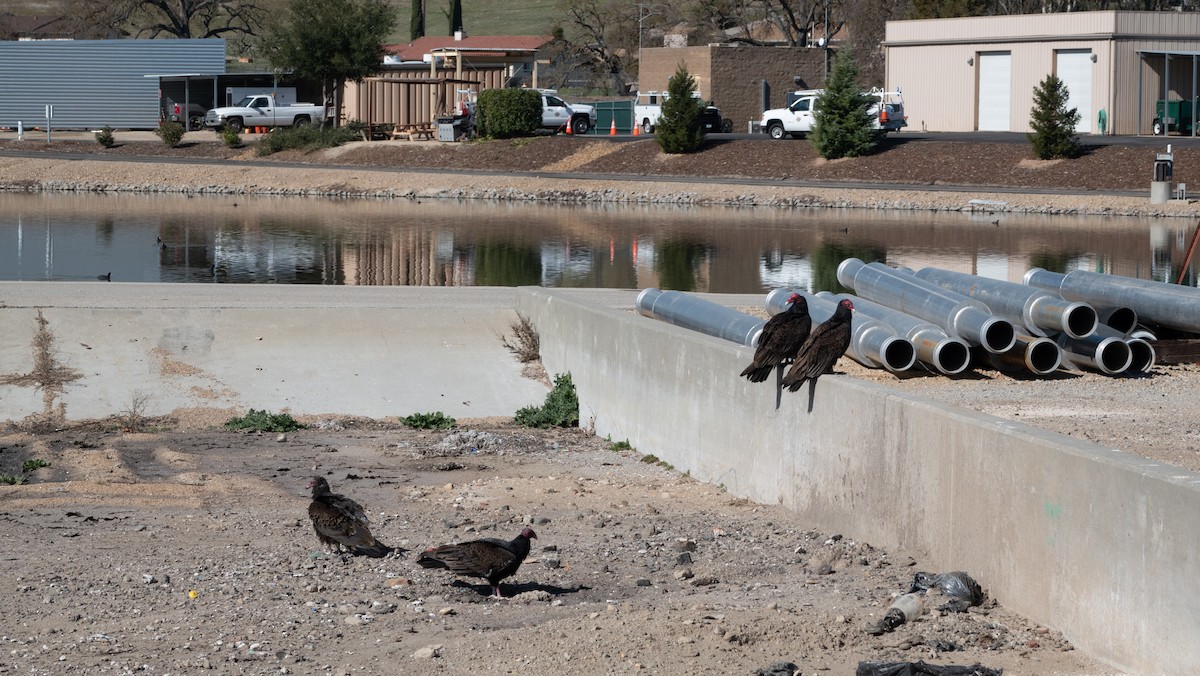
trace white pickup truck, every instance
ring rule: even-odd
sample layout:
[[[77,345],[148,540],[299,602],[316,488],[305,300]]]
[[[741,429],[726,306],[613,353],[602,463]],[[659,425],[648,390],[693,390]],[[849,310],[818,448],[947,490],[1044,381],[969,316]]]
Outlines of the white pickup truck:
[[[276,105],[274,97],[268,93],[245,97],[233,106],[215,108],[208,111],[204,119],[205,127],[216,128],[227,126],[239,132],[248,127],[270,127],[287,126],[300,127],[323,121],[326,115],[324,106],[306,103],[299,103],[288,105]]]
[[[569,104],[557,95],[556,90],[548,89],[538,89],[542,97],[542,127],[549,129],[563,129],[569,125],[571,133],[579,135],[587,133],[596,126],[597,120],[595,108],[591,105],[574,103]]]
[[[801,90],[793,93],[794,99],[788,107],[768,110],[763,113],[760,122],[760,130],[775,139],[782,139],[790,136],[803,139],[813,129],[818,99],[823,90]],[[907,125],[902,97],[899,90],[889,92],[876,89],[863,93],[874,101],[867,111],[873,120],[873,126],[886,132],[898,131]]]

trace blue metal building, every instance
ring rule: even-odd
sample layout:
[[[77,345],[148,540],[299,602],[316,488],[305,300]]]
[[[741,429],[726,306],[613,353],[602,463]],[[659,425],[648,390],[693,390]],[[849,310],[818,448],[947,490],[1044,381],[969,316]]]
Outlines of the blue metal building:
[[[152,129],[158,127],[160,115],[160,82],[158,77],[146,77],[166,73],[225,73],[226,42],[222,39],[138,39],[126,40],[0,41],[0,127],[15,127],[20,120],[26,128],[46,126],[46,106],[53,105],[52,129],[95,129],[105,126],[121,129]]]

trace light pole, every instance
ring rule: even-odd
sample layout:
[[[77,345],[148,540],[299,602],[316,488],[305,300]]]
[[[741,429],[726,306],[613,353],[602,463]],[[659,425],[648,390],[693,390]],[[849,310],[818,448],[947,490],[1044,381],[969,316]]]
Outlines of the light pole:
[[[638,10],[639,37],[638,54],[639,64],[640,62],[640,54],[642,47],[643,21],[648,17],[654,15],[655,11],[652,7],[647,7],[645,2],[639,0],[637,4]]]

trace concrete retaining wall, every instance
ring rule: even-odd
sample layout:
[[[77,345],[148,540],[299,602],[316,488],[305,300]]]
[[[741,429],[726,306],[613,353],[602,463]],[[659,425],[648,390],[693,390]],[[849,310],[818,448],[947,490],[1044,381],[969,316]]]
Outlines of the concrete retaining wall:
[[[517,298],[517,311],[529,317],[540,334],[544,364],[551,373],[571,372],[580,398],[582,424],[663,459],[700,480],[723,485],[735,496],[788,506],[825,528],[924,560],[933,570],[967,570],[1003,605],[1064,633],[1077,647],[1118,668],[1138,673],[1193,674],[1200,665],[1200,531],[1200,475],[1066,437],[898,393],[885,387],[837,376],[820,378],[808,413],[808,390],[786,394],[776,410],[774,388],[737,378],[753,351],[628,312],[591,304],[551,290],[525,287]]]
[[[102,418],[129,410],[134,396],[145,396],[145,415],[163,415],[180,408],[261,409],[295,414],[334,414],[385,417],[439,411],[457,418],[511,415],[520,407],[543,402],[548,388],[521,375],[521,366],[501,344],[499,336],[510,333],[514,288],[365,287],[281,285],[243,286],[182,284],[48,283],[0,283],[0,374],[25,374],[33,369],[32,341],[39,307],[48,323],[59,363],[80,373],[61,397],[69,419]],[[0,386],[0,420],[18,420],[43,410],[42,393],[31,387]]]

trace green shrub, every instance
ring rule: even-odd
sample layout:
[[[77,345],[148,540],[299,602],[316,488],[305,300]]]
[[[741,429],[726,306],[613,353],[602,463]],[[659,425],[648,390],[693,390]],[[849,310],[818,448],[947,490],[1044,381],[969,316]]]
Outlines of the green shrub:
[[[542,117],[542,105],[540,92],[530,89],[504,88],[506,89],[488,89],[479,93],[477,104],[476,125],[480,136],[495,138],[511,138],[531,135],[541,127]]]
[[[1034,89],[1034,105],[1031,111],[1030,125],[1033,131],[1027,136],[1038,159],[1074,158],[1082,155],[1082,149],[1075,131],[1081,116],[1076,108],[1067,108],[1069,93],[1065,83],[1055,75],[1050,74]]]
[[[288,414],[273,414],[264,410],[258,411],[251,408],[245,416],[231,419],[224,424],[227,429],[238,431],[273,432],[284,432],[293,431],[303,427]]]
[[[619,442],[611,443],[610,446],[610,450],[617,451],[632,450],[632,446],[627,439]]]
[[[553,389],[548,394],[542,407],[529,406],[517,411],[514,418],[517,423],[523,426],[536,428],[577,426],[579,421],[579,404],[570,373],[555,376]]]
[[[704,103],[693,95],[697,86],[695,80],[681,64],[668,83],[668,96],[663,103],[660,118],[655,128],[655,139],[664,153],[672,154],[694,153],[702,148],[705,133],[700,127],[700,117],[704,109]]]
[[[176,147],[181,141],[185,131],[183,124],[168,121],[163,123],[155,130],[155,134],[169,147]]]
[[[456,420],[439,411],[430,413],[416,413],[399,419],[401,423],[410,428],[423,429],[450,429],[456,425]]]
[[[95,133],[95,138],[100,145],[106,148],[112,148],[115,144],[114,131],[111,127],[107,125]]]
[[[31,459],[25,461],[22,466],[22,473],[28,473],[41,468],[51,467],[51,463],[40,459]]]
[[[23,475],[16,476],[10,475],[0,475],[0,484],[11,485],[18,485],[26,483],[26,477]]]
[[[284,127],[276,128],[262,138],[257,147],[257,154],[263,156],[287,150],[314,150],[339,146],[345,143],[362,139],[356,131],[344,127],[325,129],[312,125],[300,127]]]
[[[867,111],[875,99],[864,94],[857,82],[858,72],[851,55],[846,51],[838,55],[825,89],[817,99],[813,128],[809,138],[818,153],[827,160],[873,154],[885,132],[874,128],[872,117]]]
[[[232,148],[240,147],[242,144],[242,140],[238,132],[238,131],[227,125],[220,127],[218,132],[219,136],[226,146]]]

